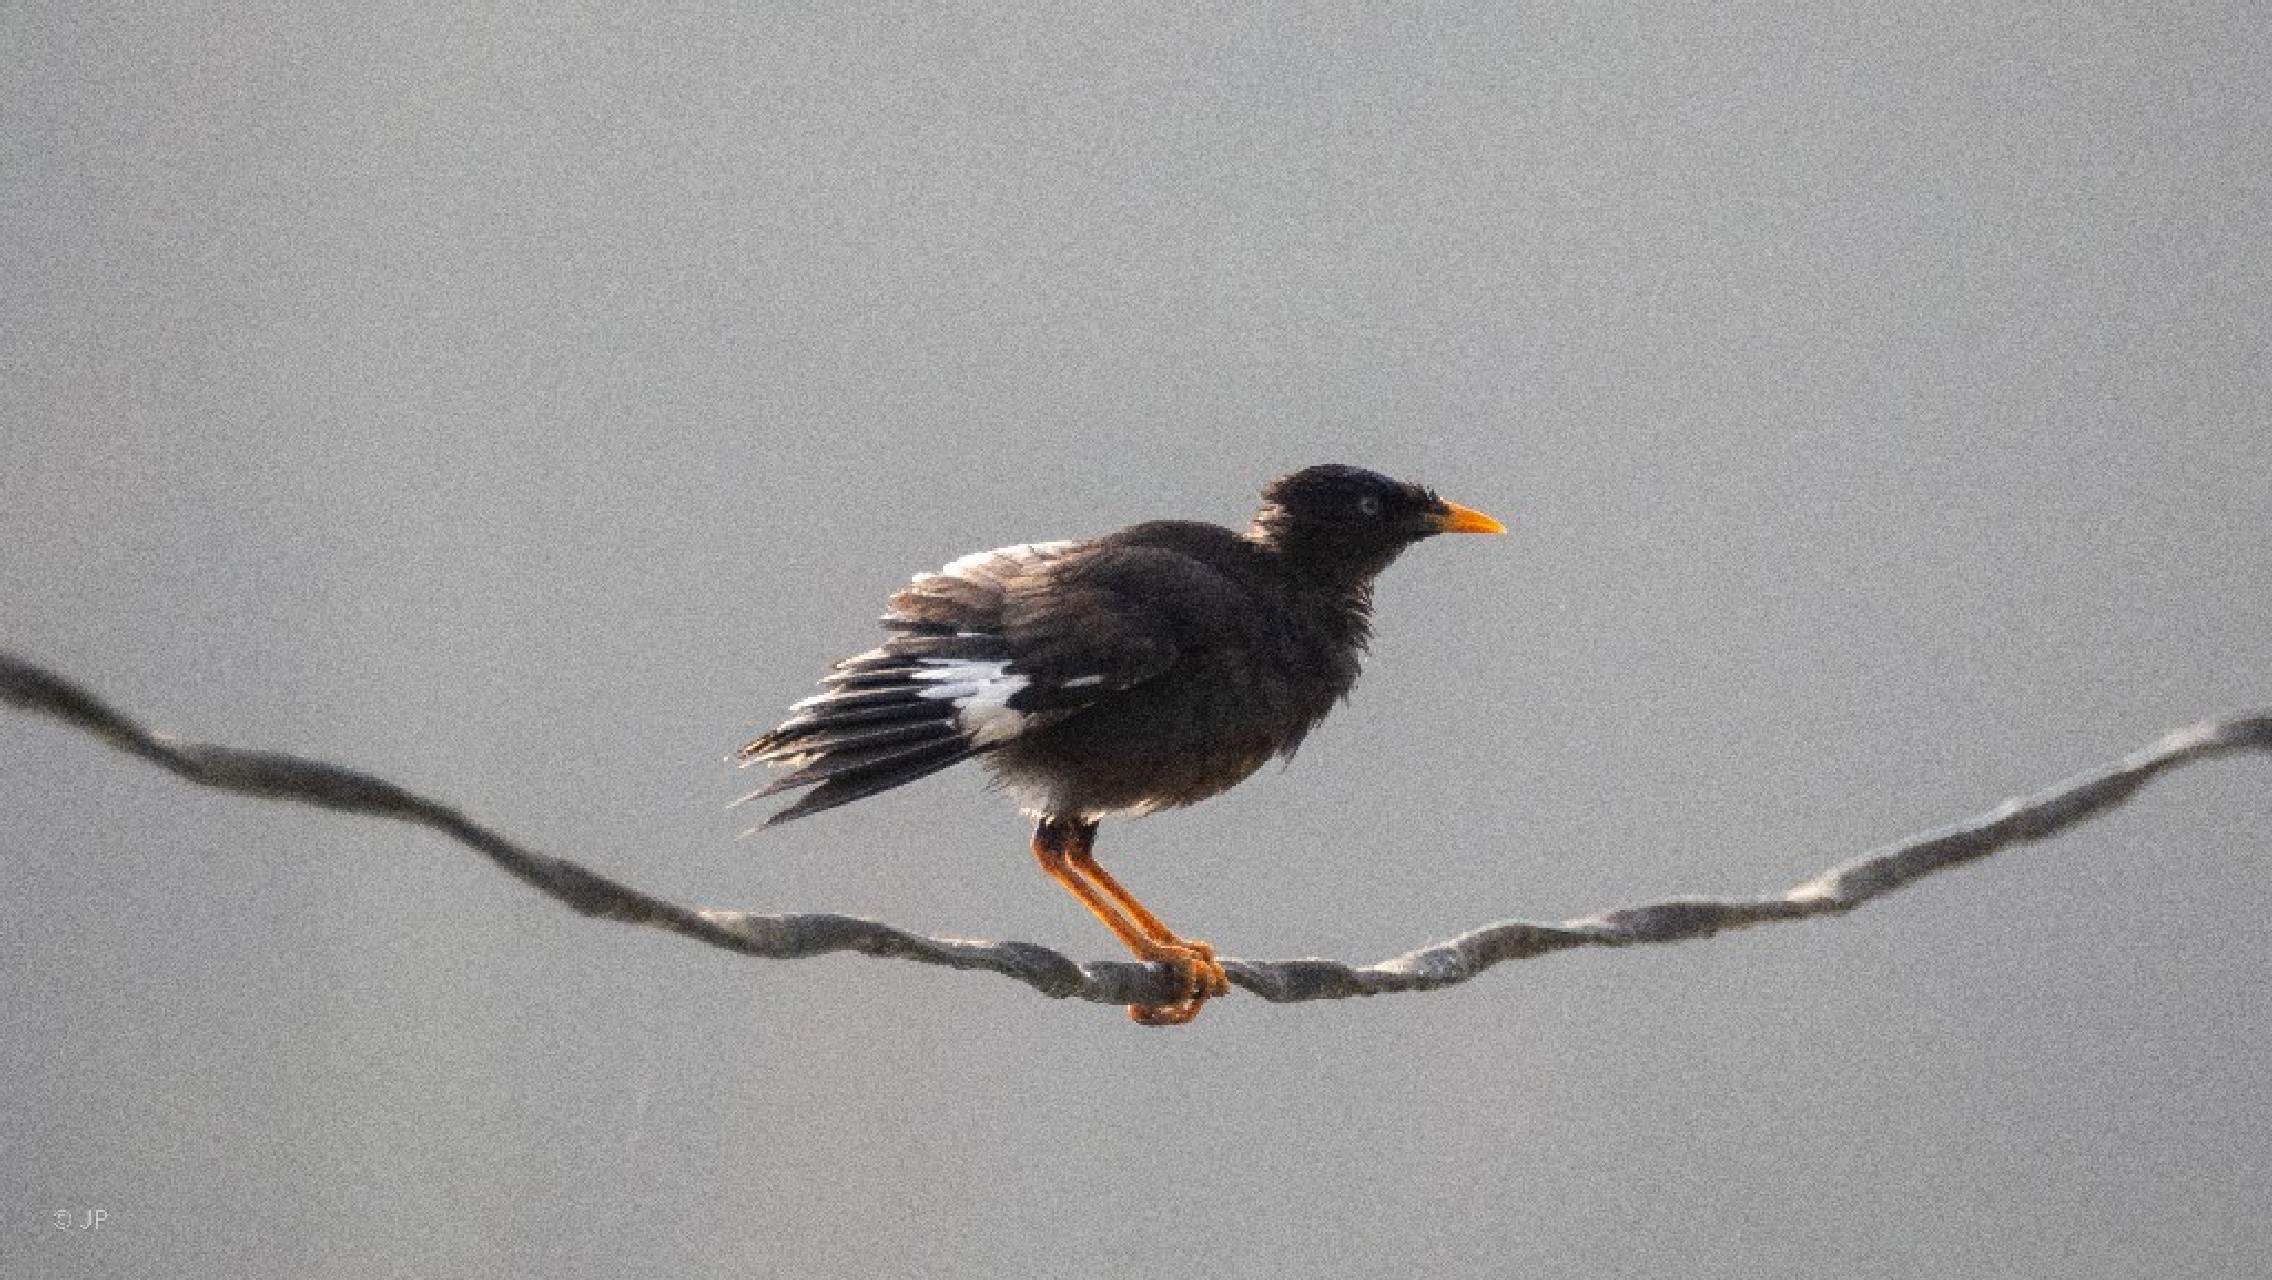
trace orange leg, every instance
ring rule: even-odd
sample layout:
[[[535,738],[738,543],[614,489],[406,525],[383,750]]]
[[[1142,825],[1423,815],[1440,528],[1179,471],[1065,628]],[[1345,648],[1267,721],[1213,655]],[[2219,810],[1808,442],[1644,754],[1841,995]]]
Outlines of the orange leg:
[[[1090,848],[1085,844],[1068,856],[1074,867],[1115,905],[1122,909],[1154,942],[1170,949],[1179,948],[1194,953],[1201,963],[1203,995],[1213,997],[1227,995],[1229,988],[1227,977],[1215,959],[1213,947],[1207,942],[1179,937],[1097,863]]]
[[[1180,938],[1096,863],[1092,851],[1096,823],[1046,817],[1037,825],[1032,848],[1044,870],[1088,909],[1140,959],[1168,964],[1177,973],[1183,993],[1170,1005],[1130,1005],[1131,1018],[1146,1025],[1177,1025],[1194,1020],[1206,999],[1226,994],[1230,984],[1209,943]]]

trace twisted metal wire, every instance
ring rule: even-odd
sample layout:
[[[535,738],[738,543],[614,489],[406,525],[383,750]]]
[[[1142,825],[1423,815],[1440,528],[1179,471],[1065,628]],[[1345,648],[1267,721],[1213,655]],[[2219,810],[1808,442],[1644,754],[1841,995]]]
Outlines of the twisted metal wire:
[[[1116,1004],[1161,1004],[1176,997],[1175,980],[1164,966],[1128,961],[1079,962],[1039,944],[932,937],[863,918],[827,913],[769,915],[682,906],[610,879],[566,859],[531,849],[443,804],[371,775],[300,756],[180,740],[144,727],[78,685],[33,663],[0,652],[0,702],[62,721],[200,786],[421,824],[465,844],[537,889],[587,916],[657,927],[757,958],[793,959],[841,951],[998,973],[1025,983],[1047,996]],[[2073,777],[1988,812],[1881,847],[1772,896],[1748,899],[1673,898],[1559,923],[1502,920],[1367,966],[1324,959],[1222,960],[1231,983],[1274,1003],[1424,991],[1464,982],[1499,964],[1577,947],[1680,942],[1734,929],[1847,912],[1929,875],[2065,829],[2125,802],[2150,779],[2177,765],[2247,750],[2272,751],[2272,710],[2222,715],[2170,732],[2111,766]]]

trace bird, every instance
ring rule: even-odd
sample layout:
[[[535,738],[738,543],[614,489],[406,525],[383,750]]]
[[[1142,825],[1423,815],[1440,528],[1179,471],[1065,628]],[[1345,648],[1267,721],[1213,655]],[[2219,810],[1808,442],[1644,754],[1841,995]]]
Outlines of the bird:
[[[1234,787],[1275,757],[1288,757],[1355,684],[1369,638],[1373,581],[1409,546],[1437,534],[1503,534],[1503,523],[1416,485],[1353,466],[1330,463],[1292,472],[1265,486],[1259,511],[1242,531],[1198,521],[1154,520],[1086,540],[1025,543],[967,555],[914,578],[888,598],[884,643],[835,663],[818,693],[790,706],[788,718],[739,750],[738,761],[789,770],[736,803],[803,792],[761,826],[807,818],[977,758],[1035,822],[1030,848],[1046,874],[1089,910],[1140,960],[1165,964],[1175,977],[1174,1000],[1129,1006],[1135,1022],[1164,1026],[1191,1022],[1208,999],[1228,993],[1228,975],[1209,943],[1179,936],[1097,863],[1093,848],[1101,819],[1190,805]]]

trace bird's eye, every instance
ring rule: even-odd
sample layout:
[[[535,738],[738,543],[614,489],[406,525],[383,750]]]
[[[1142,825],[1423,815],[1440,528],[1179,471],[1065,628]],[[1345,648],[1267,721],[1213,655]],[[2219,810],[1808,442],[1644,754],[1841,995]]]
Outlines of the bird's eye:
[[[1365,518],[1378,518],[1382,512],[1382,503],[1380,498],[1375,495],[1367,494],[1360,497],[1357,504],[1358,513]]]

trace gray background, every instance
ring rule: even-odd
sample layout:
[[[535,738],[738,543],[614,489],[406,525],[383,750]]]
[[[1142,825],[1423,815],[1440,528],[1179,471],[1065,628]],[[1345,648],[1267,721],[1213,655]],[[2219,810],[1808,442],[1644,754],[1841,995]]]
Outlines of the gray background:
[[[1374,958],[1502,916],[1558,918],[1679,892],[1752,893],[2120,754],[2197,715],[2272,701],[2272,361],[2272,11],[2258,5],[934,9],[868,14],[762,5],[88,6],[31,3],[0,12],[0,637],[167,728],[367,767],[650,889],[721,907],[862,912],[924,930],[1120,952],[1027,857],[1023,824],[970,770],[740,843],[725,755],[853,647],[896,582],[964,551],[1174,514],[1242,522],[1263,480],[1316,460],[1372,464],[1512,520],[1513,536],[1426,544],[1388,576],[1370,675],[1297,761],[1201,808],[1105,829],[1104,859],[1177,925],[1235,955]],[[1,719],[0,1275],[1169,1275],[2234,1275],[2272,1268],[2268,787],[2261,759],[2191,768],[2081,833],[1943,878],[1847,919],[1645,951],[1562,955],[1433,995],[1284,1008],[1234,996],[1172,1033],[994,979],[852,957],[765,964],[570,915],[429,833],[190,789],[55,725]],[[101,1232],[56,1232],[51,1211],[95,1209]]]

